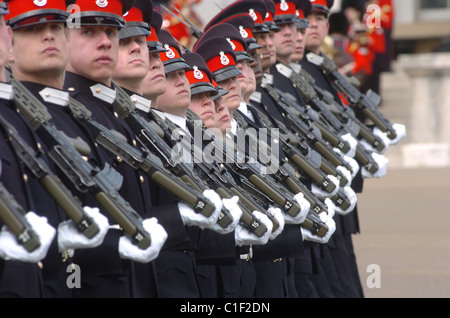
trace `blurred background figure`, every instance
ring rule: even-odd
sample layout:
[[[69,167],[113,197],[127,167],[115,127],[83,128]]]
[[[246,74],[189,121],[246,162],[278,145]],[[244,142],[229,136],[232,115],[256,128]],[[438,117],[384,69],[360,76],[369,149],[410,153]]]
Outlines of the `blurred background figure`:
[[[186,25],[179,20],[183,20],[187,19],[196,26],[201,31],[203,28],[202,20],[198,16],[194,8],[198,4],[203,0],[164,0],[162,1],[153,1],[156,9],[160,12],[163,17],[163,21],[162,28],[168,31],[179,43],[188,48],[191,49],[196,39],[192,35],[192,30]],[[174,13],[176,15],[173,15],[160,6],[163,5]]]

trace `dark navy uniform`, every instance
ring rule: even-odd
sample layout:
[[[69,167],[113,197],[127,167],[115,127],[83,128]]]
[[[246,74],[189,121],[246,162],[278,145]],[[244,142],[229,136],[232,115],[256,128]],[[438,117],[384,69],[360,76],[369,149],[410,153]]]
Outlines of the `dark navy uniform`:
[[[341,296],[346,297],[360,297],[361,290],[358,271],[355,272],[355,261],[353,247],[349,241],[352,234],[359,233],[359,224],[357,210],[355,206],[355,210],[345,216],[335,215],[336,225],[336,231],[328,244],[331,250],[330,251],[334,258],[339,258],[343,257],[348,260],[335,261],[336,265],[344,261],[343,266],[338,266],[334,267],[333,271],[340,271],[339,274],[332,274],[333,277],[341,277],[341,287],[335,286],[335,292],[337,297]],[[316,81],[316,85],[332,93],[336,101],[340,102],[339,96],[331,83],[322,72],[320,67],[308,61],[306,56],[310,52],[306,50],[304,59],[300,63],[304,70],[310,74]],[[357,193],[362,193],[363,181],[360,170],[352,181],[352,189]],[[332,284],[335,282],[335,278],[329,279]],[[326,267],[331,270],[331,266]]]
[[[41,270],[37,263],[31,263],[0,259],[0,297],[4,298],[9,297],[20,297],[35,298],[44,296],[44,284]],[[26,211],[34,211],[35,207],[33,202],[28,184],[23,179],[25,169],[21,164],[10,144],[7,142],[8,136],[5,130],[1,126],[0,153],[1,167],[0,180],[23,208]],[[33,145],[35,141],[29,128],[25,123],[23,119],[19,117],[15,109],[15,105],[10,100],[0,99],[0,107],[2,116],[17,129],[21,137],[28,141],[28,145]],[[2,87],[8,84],[0,83]]]
[[[6,281],[0,284],[4,292],[26,297],[71,297],[71,292],[65,284],[66,276],[66,268],[70,263],[70,259],[63,263],[62,256],[58,251],[56,235],[54,240],[48,251],[46,258],[41,263],[42,270],[35,264],[27,264],[20,262],[3,261],[3,275],[11,284]],[[27,168],[19,164],[20,161],[7,142],[2,142],[1,150],[2,166],[1,180],[26,211],[32,211],[47,218],[49,224],[56,229],[59,223],[66,220],[67,216]],[[18,115],[15,104],[11,101],[1,100],[2,116],[16,128],[20,135],[51,168],[51,163],[45,154],[47,149],[34,132],[25,119]],[[27,269],[26,273],[13,275],[11,271],[16,270],[20,267]],[[1,139],[6,140],[6,135]],[[41,149],[37,148],[40,143]],[[22,283],[18,281],[25,279]],[[15,266],[10,265],[15,262]]]

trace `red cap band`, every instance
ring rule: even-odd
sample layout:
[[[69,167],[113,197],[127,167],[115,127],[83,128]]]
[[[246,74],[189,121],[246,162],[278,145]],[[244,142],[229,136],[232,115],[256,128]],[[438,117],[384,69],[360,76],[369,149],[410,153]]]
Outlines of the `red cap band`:
[[[39,1],[25,0],[13,0],[8,2],[9,10],[9,14],[4,15],[5,21],[12,19],[25,13],[30,13],[35,10],[55,9],[60,10],[66,12],[66,8],[67,9],[65,0],[43,0]]]
[[[164,44],[164,48],[168,50],[167,52],[164,52],[160,54],[161,61],[163,62],[174,59],[179,58],[181,58],[181,56],[177,49],[166,44],[165,46]]]
[[[223,68],[230,66],[236,66],[235,60],[234,59],[232,55],[221,52],[220,51],[220,55],[213,58],[207,62],[208,67],[212,73],[213,73]]]
[[[290,1],[286,1],[282,0],[281,2],[277,3],[276,4],[276,11],[275,16],[282,15],[295,15],[296,13],[296,5],[295,3]]]

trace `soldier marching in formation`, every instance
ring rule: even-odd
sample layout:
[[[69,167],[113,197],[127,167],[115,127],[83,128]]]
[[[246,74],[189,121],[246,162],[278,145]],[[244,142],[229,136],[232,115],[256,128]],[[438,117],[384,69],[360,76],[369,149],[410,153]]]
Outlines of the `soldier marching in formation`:
[[[158,8],[149,0],[0,0],[0,282],[0,297],[57,298],[364,298],[351,236],[359,232],[357,194],[362,192],[364,179],[384,177],[388,163],[383,153],[406,135],[405,126],[391,122],[380,112],[376,70],[388,70],[386,41],[376,40],[383,32],[364,22],[364,11],[355,23],[344,14],[330,14],[334,0],[237,0],[221,10],[201,29],[169,7]],[[193,39],[180,39],[164,22],[168,16],[185,26]],[[392,9],[388,3],[380,1],[383,24],[389,29]],[[350,77],[366,72],[363,83],[353,81]]]

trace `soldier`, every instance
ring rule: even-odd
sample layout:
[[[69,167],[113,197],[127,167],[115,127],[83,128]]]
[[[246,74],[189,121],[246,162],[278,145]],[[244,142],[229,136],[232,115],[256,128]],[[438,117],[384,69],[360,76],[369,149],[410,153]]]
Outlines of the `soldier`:
[[[108,129],[116,130],[132,145],[135,138],[133,133],[122,119],[114,114],[113,103],[115,99],[115,91],[112,87],[112,77],[117,64],[119,43],[118,33],[124,24],[123,14],[131,8],[131,3],[119,1],[98,2],[94,3],[90,1],[78,1],[66,3],[75,5],[75,13],[71,16],[78,27],[69,28],[68,45],[69,56],[64,88],[69,91],[72,97],[84,105],[91,112],[94,119]],[[132,243],[114,223],[109,232],[110,238],[99,250],[79,253],[77,261],[81,268],[85,268],[82,277],[83,288],[77,290],[77,297],[130,297],[139,296],[135,291],[134,261],[138,262],[147,263],[156,258],[167,237],[166,231],[150,213],[152,206],[148,178],[145,174],[132,168],[103,147],[96,148],[103,159],[101,166],[108,165],[116,169],[123,175],[123,182],[119,192],[136,212],[142,217],[144,228],[151,237],[151,246],[143,250]]]
[[[168,51],[163,48],[159,40],[158,35],[161,29],[163,19],[160,13],[154,9],[152,11],[152,16],[150,21],[151,33],[146,39],[149,52],[149,70],[142,83],[143,95],[149,99],[153,105],[156,105],[158,96],[164,93],[166,89],[166,83],[164,67],[160,57],[160,53]]]
[[[21,246],[6,228],[3,222],[1,222],[2,230],[0,236],[0,297],[4,298],[11,297],[24,297],[31,298],[44,297],[44,286],[41,268],[37,264],[46,256],[56,232],[55,228],[49,225],[46,218],[39,218],[35,212],[27,212],[27,218],[40,237],[41,247],[32,255]],[[10,100],[12,89],[7,82],[6,67],[8,63],[8,51],[11,46],[12,33],[10,27],[5,24],[4,15],[9,13],[7,4],[1,0],[0,5],[0,85],[2,93],[0,100],[1,115],[12,124],[23,138],[27,138],[28,144],[35,145],[35,140],[31,128],[26,125],[24,119],[18,116],[14,105]],[[23,177],[24,169],[11,146],[7,141],[9,136],[2,125],[0,131],[2,137],[0,142],[1,154],[1,170],[0,179],[6,188],[25,211],[34,211],[41,213],[33,205],[30,186]],[[39,222],[33,222],[34,218],[29,215],[35,216],[38,220],[42,220],[41,227]],[[49,214],[57,210],[45,211]]]
[[[180,213],[191,239],[170,252],[171,258],[167,257],[167,261],[161,258],[157,260],[159,282],[164,288],[164,297],[178,297],[187,295],[189,297],[212,297],[218,290],[213,288],[205,292],[203,281],[206,280],[215,284],[214,276],[209,267],[198,269],[197,261],[199,250],[205,242],[203,239],[204,235],[215,235],[207,230],[226,233],[232,232],[235,223],[226,229],[221,229],[217,222],[217,213],[214,221],[213,216],[209,218],[199,216],[195,219],[190,220],[187,205],[179,205]],[[164,65],[166,81],[166,91],[157,97],[157,104],[152,107],[157,108],[156,115],[176,125],[178,132],[190,140],[194,132],[186,120],[186,112],[191,102],[191,89],[185,73],[191,69],[181,55],[181,51],[171,34],[165,30],[161,30],[158,36],[163,46],[168,51],[160,55]],[[193,168],[193,158],[191,153],[182,148],[180,154],[183,163],[189,167]],[[213,196],[212,201],[218,200],[222,204],[221,199],[214,190],[208,189]],[[175,142],[166,136],[165,140],[171,147],[175,147]],[[215,258],[211,255],[203,255],[204,258]],[[180,287],[180,281],[185,282]],[[216,253],[222,253],[216,249]]]
[[[217,273],[217,278],[213,281],[218,282],[218,286],[223,286],[217,293],[219,297],[229,297],[228,292],[232,289],[232,282],[224,280],[224,276],[229,272],[230,268],[234,268],[238,269],[240,265],[236,261],[239,256],[239,246],[254,244],[262,244],[266,242],[269,232],[262,238],[258,238],[241,224],[237,223],[236,228],[232,233],[220,236],[215,236],[211,233],[203,231],[202,241],[209,241],[205,246],[214,245],[213,240],[216,239],[216,244],[221,246],[222,256],[217,258],[221,261],[213,263],[215,257],[202,257],[204,263],[210,263],[218,266],[199,266],[199,277],[202,278],[202,272],[208,269],[210,274],[207,276],[203,274],[203,276],[208,277],[212,276],[211,273]],[[214,99],[222,93],[212,85],[212,75],[206,63],[201,55],[197,53],[186,53],[181,55],[192,68],[186,74],[191,87],[191,103],[189,108],[201,118],[208,129],[215,129],[215,108]],[[239,201],[239,197],[230,195],[230,199],[223,199],[225,205],[226,202]],[[220,171],[220,161],[212,164]],[[242,213],[239,207],[238,214],[235,218],[239,220]],[[235,282],[236,289],[239,289],[239,276]],[[200,243],[199,255],[205,248]],[[225,254],[227,245],[230,252]],[[206,294],[212,295],[213,290]],[[227,254],[230,260],[226,261]],[[203,278],[205,282],[211,281]]]
[[[60,1],[50,4],[45,3],[40,6],[30,2],[25,4],[10,0],[11,13],[7,15],[7,21],[13,31],[13,43],[10,60],[13,77],[24,85],[26,90],[35,95],[41,103],[45,103],[49,108],[57,99],[64,100],[64,94],[61,90],[63,77],[67,60],[65,52],[66,40],[64,31],[67,14],[65,10],[65,1]],[[86,206],[84,210],[92,217],[99,228],[99,233],[89,239],[78,231],[72,221],[64,221],[67,217],[59,210],[53,214],[55,201],[50,199],[42,199],[48,196],[36,188],[31,193],[40,203],[47,212],[51,223],[58,227],[57,243],[50,249],[49,254],[43,262],[46,266],[42,272],[44,278],[46,297],[71,297],[69,286],[64,284],[64,273],[71,260],[71,256],[67,255],[69,250],[95,247],[101,244],[108,230],[108,220],[96,209],[92,209]],[[48,103],[48,97],[52,101]],[[35,21],[39,17],[39,22]]]
[[[328,245],[334,262],[324,266],[327,276],[335,297],[362,297],[362,290],[356,265],[351,242],[351,233],[355,233],[359,232],[359,226],[357,216],[356,206],[354,211],[345,216],[336,214],[337,231]],[[308,61],[308,55],[311,51],[319,54],[321,46],[325,37],[328,33],[328,17],[333,1],[317,1],[312,3],[312,9],[310,14],[306,17],[309,23],[309,27],[306,33],[306,45],[305,56],[300,63],[304,69],[313,76],[319,86],[333,93],[336,101],[340,100],[336,92],[332,87],[330,82],[326,80],[323,74],[319,74],[317,67]],[[362,181],[360,173],[353,179],[352,186],[353,190],[357,193],[362,191]]]

